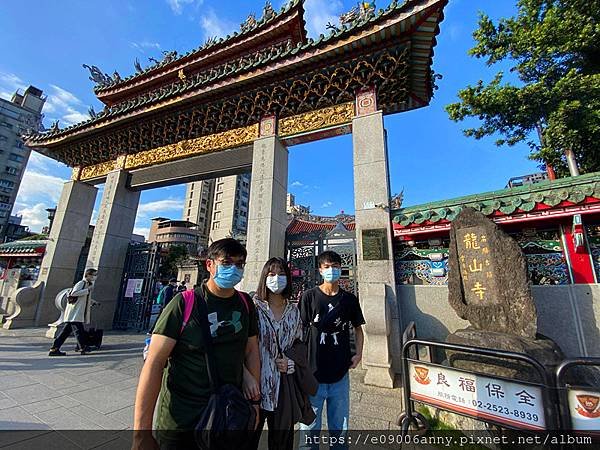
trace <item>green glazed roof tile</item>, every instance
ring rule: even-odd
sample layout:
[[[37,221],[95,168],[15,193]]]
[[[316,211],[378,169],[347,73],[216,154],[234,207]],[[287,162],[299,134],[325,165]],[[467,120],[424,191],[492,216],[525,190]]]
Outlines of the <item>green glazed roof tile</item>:
[[[358,20],[341,28],[339,33],[332,33],[317,41],[309,37],[304,44],[300,43],[290,52],[282,52],[255,62],[251,67],[255,67],[266,64],[270,61],[281,59],[289,55],[293,55],[301,51],[317,47],[335,40],[344,38],[362,28],[367,27],[397,11],[404,10],[410,14],[413,0],[408,0],[402,3],[392,2],[382,14],[373,14],[365,20]],[[135,108],[131,103],[124,102],[112,107],[108,107],[98,113],[95,117],[62,129],[35,134],[25,137],[33,143],[43,141],[49,138],[65,135],[70,131],[99,122],[108,117],[113,117],[117,114],[126,113]],[[210,83],[214,81],[248,69],[243,64],[237,64],[231,73],[226,74],[221,71],[217,72],[212,77],[202,78],[200,84],[194,83],[186,84],[182,92]],[[95,92],[97,93],[139,76],[146,74],[150,71],[168,64],[163,61],[147,68],[141,73],[137,73],[122,79],[119,83],[115,83],[96,88]],[[155,92],[146,94],[141,104],[145,105],[159,101],[174,93],[167,90],[161,90],[159,94]],[[270,18],[268,23],[294,6],[302,0],[292,0],[288,5],[283,7],[281,12]],[[227,41],[221,39],[192,51],[190,53],[195,53],[215,45],[219,45]],[[169,64],[178,61],[186,55],[182,55],[167,63]],[[240,32],[238,36],[244,35],[250,31]],[[257,30],[256,26],[251,31]]]
[[[575,177],[569,177],[551,181],[547,180],[539,183],[484,193],[408,207],[392,211],[392,217],[403,226],[407,226],[413,223],[421,224],[428,220],[434,223],[443,219],[450,221],[454,220],[463,207],[470,206],[488,216],[498,211],[508,215],[520,211],[531,212],[538,203],[553,207],[565,201],[580,205],[587,197],[593,197],[600,200],[600,171]]]

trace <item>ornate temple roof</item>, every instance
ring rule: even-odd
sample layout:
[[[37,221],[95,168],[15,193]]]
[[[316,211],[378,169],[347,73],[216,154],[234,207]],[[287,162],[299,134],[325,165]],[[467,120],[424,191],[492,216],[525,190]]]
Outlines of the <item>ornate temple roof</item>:
[[[150,85],[168,81],[177,81],[179,70],[183,69],[187,72],[186,76],[214,66],[215,60],[224,58],[227,53],[242,54],[261,45],[268,46],[278,41],[289,41],[294,46],[305,43],[307,39],[303,16],[303,2],[299,0],[293,0],[282,7],[280,12],[275,12],[268,1],[260,19],[256,20],[252,13],[242,25],[240,31],[222,38],[210,38],[201,46],[182,55],[177,55],[177,52],[165,52],[164,59],[139,71],[125,78],[105,76],[105,81],[100,83],[94,88],[94,92],[101,101],[110,106],[121,101],[124,93],[144,91]]]
[[[0,244],[0,257],[25,256],[43,256],[48,240],[21,240],[2,244]]]
[[[301,0],[293,0],[277,14],[267,19],[263,18],[246,31],[206,45],[182,56],[159,64],[131,77],[97,88],[98,97],[108,105],[103,110],[87,121],[61,129],[56,126],[46,132],[24,137],[27,145],[52,158],[72,166],[88,166],[114,160],[122,154],[136,154],[146,150],[258,123],[261,117],[275,113],[281,118],[353,101],[355,89],[371,85],[377,86],[381,109],[388,114],[428,105],[433,93],[432,56],[447,0],[408,0],[402,3],[393,0],[387,8],[364,15],[315,39],[306,39]],[[262,50],[227,60],[246,39],[259,40],[262,32],[278,37]],[[207,60],[214,57],[216,62],[205,66]]]
[[[321,222],[311,221],[294,218],[289,224],[286,230],[286,234],[289,236],[315,232],[320,231],[328,231],[333,230],[336,226],[343,222]],[[347,230],[351,231],[355,230],[355,222],[342,223]]]
[[[417,225],[423,226],[451,222],[464,207],[471,207],[490,217],[504,216],[589,203],[600,203],[600,172],[573,177],[564,178],[479,194],[403,208],[392,211],[393,222],[402,229]]]

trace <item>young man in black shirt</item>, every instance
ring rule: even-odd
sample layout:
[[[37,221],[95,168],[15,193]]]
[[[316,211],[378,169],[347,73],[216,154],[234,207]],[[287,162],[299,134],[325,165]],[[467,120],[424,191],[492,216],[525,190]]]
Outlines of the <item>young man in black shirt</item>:
[[[319,448],[318,441],[314,439],[321,430],[323,405],[327,401],[327,419],[330,437],[337,437],[338,444],[332,448],[348,448],[342,442],[345,438],[345,432],[348,428],[349,404],[349,370],[357,367],[362,358],[364,335],[361,327],[365,322],[357,296],[340,288],[339,281],[341,274],[341,256],[333,251],[324,251],[318,258],[319,270],[324,281],[321,285],[304,292],[300,303],[301,317],[304,327],[304,337],[308,344],[310,364],[319,383],[318,393],[310,399],[317,416],[311,425],[300,425],[302,430],[300,448]],[[350,343],[350,326],[354,327],[356,339],[356,354],[352,355]]]

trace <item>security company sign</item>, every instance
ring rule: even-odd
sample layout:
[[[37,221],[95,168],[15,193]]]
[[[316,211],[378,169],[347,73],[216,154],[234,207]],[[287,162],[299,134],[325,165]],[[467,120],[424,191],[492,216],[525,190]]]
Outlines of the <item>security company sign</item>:
[[[600,393],[596,392],[568,389],[568,395],[569,411],[571,418],[571,422],[573,430],[600,431]]]
[[[479,419],[506,425],[516,429],[546,430],[542,392],[539,387],[528,384],[515,382],[462,372],[458,370],[440,367],[424,363],[409,362],[409,367],[411,398],[443,409]]]

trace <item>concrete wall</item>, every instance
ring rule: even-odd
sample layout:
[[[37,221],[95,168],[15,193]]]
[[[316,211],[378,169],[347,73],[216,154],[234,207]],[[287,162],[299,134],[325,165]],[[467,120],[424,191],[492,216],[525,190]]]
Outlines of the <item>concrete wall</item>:
[[[600,284],[591,285],[533,286],[532,290],[538,311],[538,332],[552,338],[560,346],[567,357],[588,356],[600,356]],[[420,338],[444,341],[450,333],[468,326],[468,322],[459,318],[448,303],[448,291],[446,286],[424,286],[402,285],[397,287],[399,311],[398,315],[401,319],[400,330],[404,329],[410,321],[414,321]],[[394,350],[394,368],[398,372],[400,356],[398,351]]]

